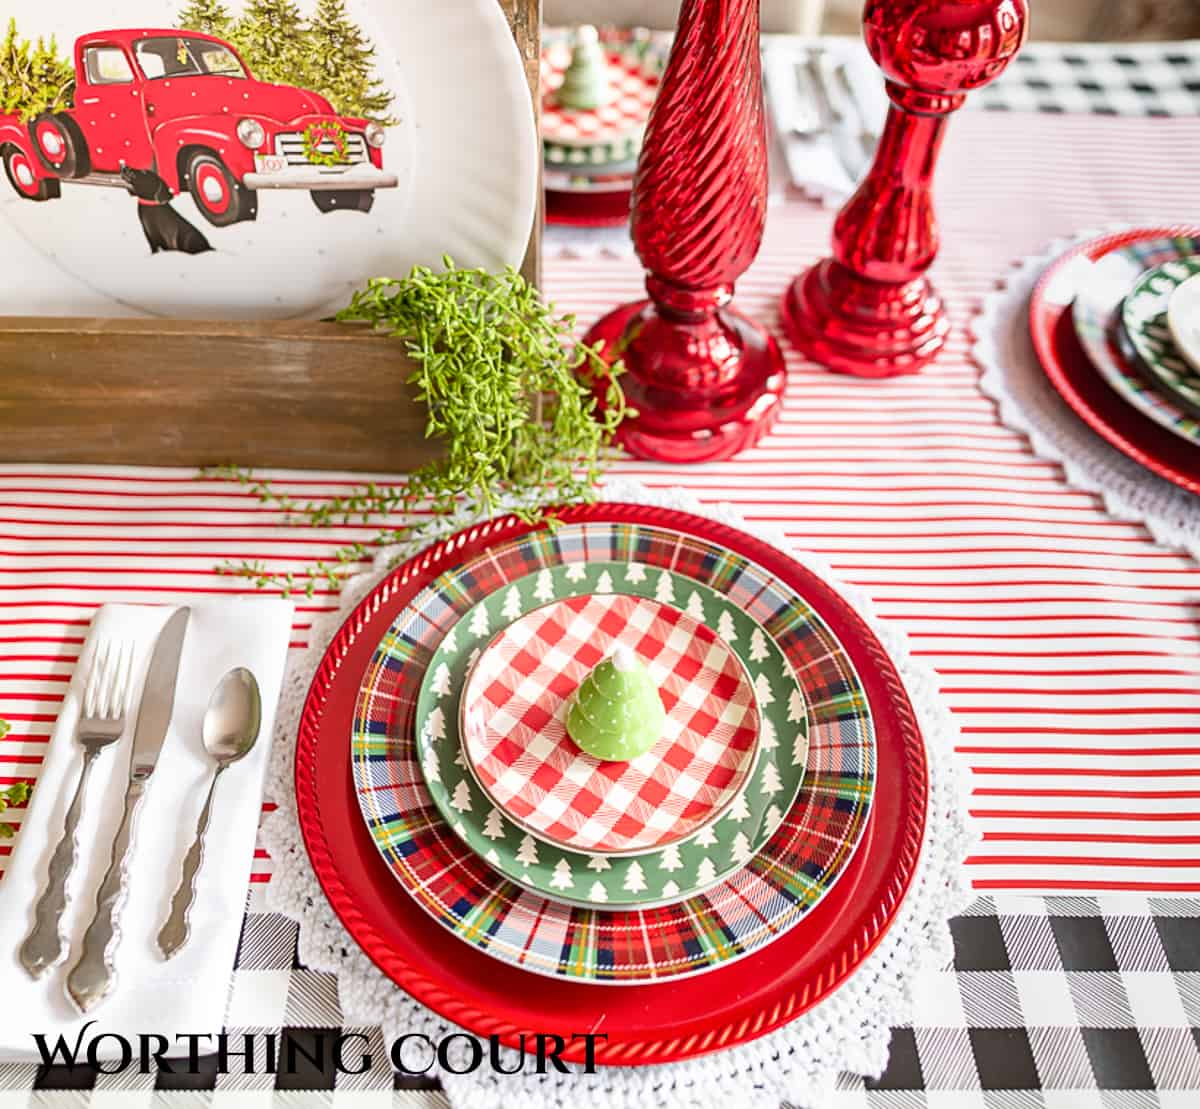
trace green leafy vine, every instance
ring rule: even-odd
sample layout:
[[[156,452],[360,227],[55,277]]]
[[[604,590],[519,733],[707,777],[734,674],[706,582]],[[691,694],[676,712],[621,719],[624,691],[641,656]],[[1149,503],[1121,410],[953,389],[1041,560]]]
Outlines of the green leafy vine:
[[[9,807],[25,803],[28,799],[30,792],[30,786],[24,782],[18,782],[0,791],[0,814],[4,813]],[[14,837],[15,831],[12,826],[0,821],[0,839],[8,839]],[[10,730],[10,726],[5,720],[0,720],[0,738],[4,737]]]
[[[348,495],[313,502],[295,501],[249,470],[227,466],[205,470],[207,477],[237,481],[265,503],[284,511],[290,523],[321,527],[370,522],[419,509],[441,520],[472,504],[488,517],[507,510],[535,521],[546,505],[593,501],[606,449],[628,411],[619,381],[622,365],[607,366],[597,349],[575,341],[575,317],[560,314],[513,268],[494,274],[481,269],[459,269],[447,258],[444,273],[417,266],[406,279],[373,279],[336,318],[342,322],[372,326],[403,342],[416,367],[408,380],[428,409],[426,436],[444,441],[446,453],[395,485],[364,484]],[[312,595],[321,583],[338,590],[350,566],[369,559],[371,549],[410,541],[421,531],[421,520],[381,529],[369,542],[346,545],[298,573],[275,573],[259,560],[224,564],[219,570],[253,582],[256,586]]]

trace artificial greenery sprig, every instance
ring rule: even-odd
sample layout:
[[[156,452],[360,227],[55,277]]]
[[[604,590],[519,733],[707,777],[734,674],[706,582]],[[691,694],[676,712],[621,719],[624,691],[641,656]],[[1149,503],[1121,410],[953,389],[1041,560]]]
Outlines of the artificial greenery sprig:
[[[619,381],[622,365],[607,366],[596,349],[574,341],[575,318],[560,314],[512,267],[494,274],[481,269],[459,269],[447,258],[444,273],[417,266],[405,280],[373,279],[336,318],[343,322],[369,325],[403,341],[417,367],[408,380],[428,409],[426,436],[444,440],[446,453],[394,486],[364,485],[349,495],[320,502],[297,503],[244,469],[224,468],[207,471],[211,476],[236,480],[301,524],[329,526],[421,510],[444,518],[470,502],[490,517],[502,507],[534,520],[542,505],[594,500],[604,450],[628,412]],[[396,529],[382,529],[369,544],[352,543],[299,574],[274,574],[261,561],[226,564],[222,569],[254,582],[260,588],[275,586],[312,595],[320,581],[338,589],[347,566],[368,558],[369,547],[399,543],[413,536],[415,523]]]
[[[29,798],[30,786],[24,782],[18,782],[4,790],[0,790],[0,814],[4,813],[10,805],[16,805],[23,804]],[[12,838],[15,832],[12,826],[6,823],[0,822],[0,839]],[[4,737],[10,729],[10,725],[4,720],[0,720],[0,738]]]

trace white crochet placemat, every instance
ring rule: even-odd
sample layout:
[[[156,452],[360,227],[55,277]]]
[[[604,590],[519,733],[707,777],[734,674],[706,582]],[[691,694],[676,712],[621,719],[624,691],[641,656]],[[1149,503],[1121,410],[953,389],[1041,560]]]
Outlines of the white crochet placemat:
[[[548,224],[544,229],[543,240],[543,251],[547,258],[589,259],[606,256],[613,258],[633,258],[636,252],[627,224],[615,227],[577,227],[565,225]]]
[[[1102,496],[1108,513],[1118,519],[1142,522],[1160,544],[1187,550],[1193,558],[1200,558],[1200,498],[1149,471],[1107,443],[1082,420],[1059,395],[1039,364],[1029,330],[1029,297],[1046,267],[1077,243],[1097,237],[1094,231],[1072,239],[1057,240],[1043,253],[1028,257],[1018,264],[998,290],[986,296],[972,327],[975,336],[974,355],[983,369],[981,388],[998,403],[1000,417],[1006,425],[1027,435],[1037,456],[1061,464],[1070,485]]]
[[[894,659],[912,701],[929,751],[930,785],[927,833],[913,884],[890,931],[860,969],[828,999],[783,1029],[746,1045],[685,1063],[637,1068],[602,1068],[597,1074],[502,1075],[483,1069],[468,1075],[438,1074],[454,1109],[492,1109],[499,1104],[520,1104],[527,1109],[557,1109],[640,1105],[777,1109],[781,1102],[810,1107],[819,1105],[840,1071],[878,1076],[886,1065],[891,1026],[911,1019],[913,984],[923,968],[944,965],[953,954],[947,920],[970,900],[961,865],[973,842],[965,805],[965,790],[953,752],[958,729],[941,703],[933,674],[910,657],[903,635],[875,619],[869,600],[857,590],[835,583],[825,565],[795,551],[781,532],[749,525],[727,506],[704,506],[684,490],[652,491],[629,481],[613,481],[604,488],[604,499],[681,509],[740,527],[790,554],[835,587],[861,613]],[[310,649],[289,670],[280,708],[266,796],[279,807],[266,821],[262,836],[275,866],[267,897],[270,907],[300,923],[299,956],[312,969],[336,974],[345,1023],[356,1026],[381,1026],[387,1040],[415,1031],[439,1040],[453,1029],[445,1020],[398,989],[353,942],[326,901],[304,850],[296,815],[293,775],[294,738],[308,685],[329,641],[346,615],[400,557],[477,519],[463,514],[407,548],[382,552],[374,570],[351,581],[343,594],[341,611],[314,628]],[[515,1069],[513,1052],[504,1069]]]

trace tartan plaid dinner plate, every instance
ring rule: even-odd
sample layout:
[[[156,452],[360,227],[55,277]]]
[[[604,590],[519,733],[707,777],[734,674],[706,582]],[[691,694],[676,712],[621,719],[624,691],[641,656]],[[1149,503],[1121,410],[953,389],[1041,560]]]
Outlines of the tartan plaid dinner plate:
[[[753,562],[702,539],[653,525],[590,521],[534,532],[487,550],[429,583],[402,609],[380,642],[361,682],[351,735],[353,773],[358,804],[376,847],[399,883],[430,916],[460,939],[501,960],[544,975],[596,983],[631,984],[672,979],[710,971],[766,947],[805,916],[833,888],[853,854],[864,829],[874,788],[875,744],[872,714],[859,677],[842,645],[803,597]],[[808,703],[810,728],[803,787],[762,852],[709,893],[655,909],[587,909],[538,896],[499,875],[452,830],[430,796],[417,753],[415,718],[420,685],[437,645],[466,608],[542,568],[594,562],[636,563],[681,574],[722,593],[762,625],[789,661]]]

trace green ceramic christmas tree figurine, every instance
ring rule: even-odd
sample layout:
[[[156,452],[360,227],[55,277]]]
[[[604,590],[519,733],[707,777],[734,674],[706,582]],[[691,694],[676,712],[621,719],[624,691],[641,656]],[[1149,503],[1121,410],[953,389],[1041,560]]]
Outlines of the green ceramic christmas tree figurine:
[[[558,101],[561,106],[574,110],[589,111],[605,105],[611,97],[611,89],[607,69],[607,60],[595,26],[583,25],[576,33],[571,60],[557,94]]]
[[[598,664],[579,686],[570,705],[567,717],[567,733],[586,753],[605,761],[629,761],[649,751],[663,734],[666,716],[658,690],[648,670],[627,647],[618,646],[612,656]]]

